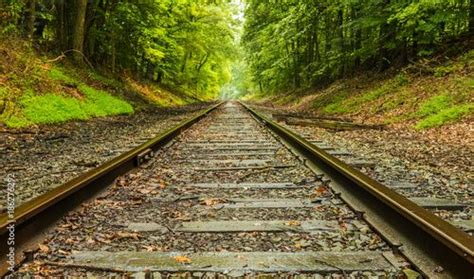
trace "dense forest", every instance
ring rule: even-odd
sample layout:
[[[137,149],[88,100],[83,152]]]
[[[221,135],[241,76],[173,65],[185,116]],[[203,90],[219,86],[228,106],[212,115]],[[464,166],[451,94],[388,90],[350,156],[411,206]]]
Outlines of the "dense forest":
[[[474,3],[470,0],[370,0],[366,1],[344,0],[312,0],[306,1],[284,0],[246,0],[246,6],[243,40],[251,75],[262,92],[278,92],[325,85],[337,79],[349,76],[362,71],[382,71],[393,66],[401,66],[422,57],[433,55],[441,45],[474,34]]]
[[[129,0],[125,1],[113,0],[74,0],[70,1],[54,0],[0,0],[1,32],[3,36],[14,34],[20,34],[31,41],[40,49],[58,53],[70,57],[78,63],[114,72],[129,71],[139,77],[149,79],[174,88],[212,96],[216,96],[222,85],[229,81],[232,61],[234,57],[236,22],[233,17],[234,7],[229,1],[185,0]]]
[[[297,1],[293,0],[253,0],[241,1],[219,0],[79,0],[69,1],[47,0],[0,0],[1,35],[18,34],[29,39],[39,49],[68,56],[77,63],[107,70],[114,73],[128,71],[141,78],[145,78],[170,87],[202,95],[215,96],[221,93],[233,96],[258,90],[262,93],[282,92],[326,85],[337,79],[368,71],[383,71],[394,66],[401,66],[420,58],[433,55],[441,45],[474,34],[474,6],[471,0],[371,0],[367,1],[339,0],[332,1],[324,0]]]

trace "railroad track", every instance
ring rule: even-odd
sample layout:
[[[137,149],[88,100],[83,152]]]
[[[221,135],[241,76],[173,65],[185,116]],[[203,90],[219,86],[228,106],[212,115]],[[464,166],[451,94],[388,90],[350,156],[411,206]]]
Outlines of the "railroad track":
[[[397,158],[390,158],[394,161],[398,160],[398,163],[391,162],[387,164],[377,156],[365,155],[361,155],[359,150],[352,148],[348,149],[345,142],[338,142],[331,133],[316,127],[322,127],[318,124],[321,120],[315,119],[310,120],[314,127],[310,127],[304,123],[287,121],[287,118],[283,118],[278,114],[272,113],[268,114],[268,110],[262,109],[266,115],[299,134],[306,140],[333,156],[368,175],[378,181],[381,181],[386,186],[408,198],[422,207],[427,209],[436,215],[449,222],[472,235],[474,232],[474,220],[472,216],[474,208],[472,197],[474,193],[468,186],[465,190],[456,192],[456,187],[453,187],[447,183],[440,183],[438,179],[429,178],[427,179],[421,174],[407,168],[406,165]],[[369,152],[373,152],[375,148],[369,148]],[[387,162],[389,158],[383,158]]]
[[[408,267],[432,278],[471,278],[473,274],[474,243],[472,237],[342,162],[333,156],[255,111],[237,103],[229,102],[205,111],[148,143],[74,180],[51,192],[17,208],[15,217],[18,260],[22,260],[13,275],[120,276],[155,278],[174,276],[213,278],[221,275],[232,277],[267,275],[284,278],[294,276],[303,278],[323,276],[346,277],[395,276]],[[2,237],[1,256],[8,254],[8,216],[3,214],[0,219]],[[9,266],[2,258],[3,275]]]

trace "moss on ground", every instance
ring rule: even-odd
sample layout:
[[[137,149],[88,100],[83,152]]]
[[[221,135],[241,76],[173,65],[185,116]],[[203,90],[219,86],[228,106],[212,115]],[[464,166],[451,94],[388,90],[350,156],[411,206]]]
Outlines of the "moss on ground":
[[[79,68],[68,63],[67,60],[51,63],[48,57],[38,55],[27,41],[17,38],[0,38],[0,52],[8,54],[0,57],[0,124],[10,128],[20,128],[37,124],[54,124],[72,120],[85,120],[95,117],[99,117],[133,113],[134,111],[152,108],[156,106],[167,107],[184,105],[202,101],[184,93],[178,93],[163,89],[155,83],[138,80],[125,74],[120,76],[114,75],[107,76],[89,68]]]
[[[448,94],[444,93],[439,95],[434,96],[422,103],[419,109],[416,114],[421,120],[418,121],[415,128],[420,129],[431,128],[441,126],[447,123],[450,123],[460,119],[469,114],[473,112],[474,108],[474,103],[466,103],[456,104],[454,98]]]
[[[111,95],[105,91],[99,90],[79,82],[67,75],[60,68],[52,68],[49,73],[50,77],[55,80],[58,80],[77,87],[80,93],[85,96],[81,99],[61,94],[54,93],[38,94],[30,90],[26,91],[20,98],[19,103],[21,107],[21,113],[12,116],[3,120],[6,125],[13,128],[18,128],[28,126],[32,124],[50,124],[59,123],[71,120],[85,120],[94,117],[100,117],[112,115],[129,114],[134,112],[132,105],[125,101]]]
[[[341,116],[371,123],[382,123],[386,124],[399,123],[405,124],[417,129],[426,129],[460,121],[472,116],[473,112],[474,88],[474,49],[453,59],[449,59],[443,62],[425,60],[394,73],[374,74],[336,81],[329,87],[311,92],[302,97],[295,98],[294,94],[289,93],[285,95],[269,96],[254,95],[251,99],[255,100],[262,99],[267,102],[288,107],[294,110],[312,111],[322,115]]]

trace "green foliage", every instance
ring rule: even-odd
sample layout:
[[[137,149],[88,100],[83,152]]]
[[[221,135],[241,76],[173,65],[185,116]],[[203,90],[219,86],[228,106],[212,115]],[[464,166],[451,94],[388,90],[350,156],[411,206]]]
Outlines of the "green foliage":
[[[473,29],[471,0],[449,1],[433,0],[411,1],[389,1],[381,0],[359,1],[340,0],[302,1],[293,0],[271,1],[248,0],[247,5],[243,42],[247,52],[247,59],[255,82],[266,91],[275,92],[326,85],[332,81],[362,71],[382,71],[393,65],[401,65],[411,60],[433,54],[442,42],[463,35]],[[409,81],[400,75],[399,85],[405,84]],[[439,69],[438,75],[447,74],[446,69]],[[331,106],[330,111],[345,110]]]
[[[230,67],[235,49],[234,38],[234,21],[232,17],[232,5],[225,1],[177,1],[167,0],[158,2],[150,1],[134,2],[123,1],[118,3],[113,10],[106,14],[104,29],[96,29],[98,40],[96,56],[116,56],[116,66],[123,69],[135,69],[138,74],[142,76],[181,90],[195,92],[196,95],[211,96],[217,96],[222,86],[230,80]]]
[[[133,107],[128,103],[118,98],[112,96],[106,92],[90,87],[83,84],[79,86],[80,91],[86,96],[86,100],[83,105],[83,109],[86,114],[90,116],[102,116],[111,115],[128,114],[133,113]]]
[[[439,112],[450,107],[451,106],[453,102],[452,97],[446,94],[441,94],[432,97],[423,103],[421,105],[417,113],[420,116],[427,116],[438,113]]]
[[[31,92],[26,94],[21,98],[20,103],[22,107],[22,114],[9,117],[4,122],[10,127],[17,128],[27,126],[33,124],[50,124],[64,122],[70,120],[84,120],[93,117],[98,117],[110,115],[128,114],[133,112],[133,107],[126,102],[110,95],[103,91],[97,90],[91,87],[81,84],[79,87],[86,97],[82,100],[71,97],[63,96],[51,93],[42,95],[36,95]]]
[[[471,114],[474,110],[474,104],[469,104],[457,105],[447,108],[445,108],[435,113],[429,115],[417,123],[415,127],[417,129],[423,129],[437,127],[460,119],[467,115]]]
[[[94,71],[90,71],[92,72],[89,72],[89,77],[94,80],[99,82],[106,86],[114,88],[118,88],[123,87],[123,84],[117,80],[115,79],[106,77]]]
[[[65,121],[74,119],[83,120],[87,119],[87,115],[82,108],[80,101],[74,98],[61,96],[54,94],[45,94],[47,95],[38,96],[24,97],[21,103],[24,107],[23,111],[25,115],[26,119],[34,123],[46,124],[63,122]]]
[[[6,87],[2,86],[0,86],[0,97],[2,100],[7,97],[8,94],[7,89]]]
[[[474,103],[460,104],[455,104],[454,98],[446,94],[441,94],[432,97],[423,103],[421,105],[416,115],[422,118],[416,125],[415,128],[419,129],[430,128],[440,126],[453,121],[460,119],[466,115],[470,114],[474,109]]]
[[[54,67],[49,71],[49,76],[51,79],[60,81],[67,85],[76,86],[78,85],[78,82],[74,79],[64,73],[60,68]]]
[[[9,127],[12,128],[20,128],[25,127],[34,124],[24,117],[15,116],[11,116],[2,121]]]
[[[377,99],[383,96],[388,93],[396,87],[395,82],[391,81],[373,90],[354,96],[347,96],[341,95],[337,98],[335,98],[334,102],[324,107],[323,111],[330,114],[338,114],[355,112],[361,109],[364,105]],[[400,75],[395,78],[396,82],[400,83]]]
[[[395,78],[395,80],[398,85],[399,86],[403,86],[408,84],[409,83],[409,79],[406,74],[402,73],[398,74]]]
[[[235,3],[228,1],[186,0],[100,1],[89,1],[83,6],[76,5],[78,1],[59,1],[41,0],[27,1],[11,0],[0,4],[0,33],[14,33],[25,35],[37,45],[49,48],[54,47],[68,55],[79,57],[76,61],[84,60],[100,68],[106,68],[114,73],[123,71],[130,72],[136,77],[151,80],[182,91],[194,92],[195,96],[216,97],[224,84],[230,81],[231,67],[236,49],[236,36]],[[57,69],[52,69],[51,77],[60,80],[66,84],[75,85]],[[75,26],[77,16],[85,14],[84,26]],[[34,13],[30,14],[30,3],[36,4]],[[31,18],[35,27],[31,31]],[[83,41],[82,46],[73,44]]]
[[[7,1],[7,3],[3,3],[3,0],[0,3],[0,34],[2,35],[14,33],[19,32],[19,28],[18,23],[22,16],[22,14],[25,9],[25,1]]]

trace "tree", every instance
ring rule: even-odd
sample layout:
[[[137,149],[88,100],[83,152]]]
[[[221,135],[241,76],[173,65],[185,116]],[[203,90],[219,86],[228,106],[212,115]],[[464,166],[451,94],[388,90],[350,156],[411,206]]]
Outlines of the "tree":
[[[306,88],[324,85],[336,79],[364,70],[385,70],[394,65],[402,65],[413,59],[432,54],[440,44],[467,33],[473,28],[473,9],[472,0],[458,0],[452,1],[430,0],[415,1],[401,0],[369,0],[365,1],[345,0],[311,0],[307,1],[285,0],[247,0],[246,19],[242,43],[247,51],[246,57],[255,83],[260,84],[264,91],[276,92]]]
[[[224,83],[230,81],[231,62],[234,58],[236,44],[234,38],[236,33],[233,4],[229,1],[187,0],[86,0],[63,1],[52,0],[9,0],[5,7],[1,6],[0,15],[16,15],[7,22],[11,26],[19,27],[30,35],[39,23],[38,10],[32,11],[38,5],[47,8],[41,10],[41,18],[48,17],[46,30],[50,31],[54,30],[55,37],[48,35],[49,42],[39,37],[33,39],[37,43],[52,45],[59,51],[72,55],[75,61],[80,62],[86,59],[96,65],[108,68],[113,72],[128,71],[141,78],[146,78],[173,88],[190,91],[200,94],[217,95]],[[6,14],[1,12],[6,9]]]
[[[73,33],[72,46],[74,50],[74,59],[78,62],[83,62],[83,54],[84,50],[83,46],[84,42],[84,30],[85,18],[88,0],[76,0],[76,12],[74,24],[74,29]]]

